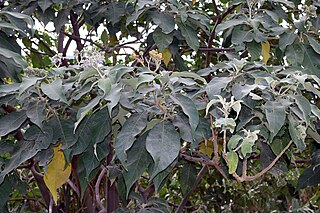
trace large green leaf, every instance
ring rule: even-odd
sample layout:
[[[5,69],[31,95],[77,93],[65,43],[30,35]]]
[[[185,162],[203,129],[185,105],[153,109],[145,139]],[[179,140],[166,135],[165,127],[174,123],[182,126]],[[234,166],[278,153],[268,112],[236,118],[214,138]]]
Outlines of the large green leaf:
[[[146,140],[146,146],[147,150],[151,155],[154,161],[155,165],[151,175],[152,178],[156,176],[159,173],[167,168],[178,156],[180,148],[180,137],[178,133],[172,123],[168,121],[163,121],[155,126],[149,133]]]
[[[281,102],[271,101],[269,101],[265,103],[264,108],[265,110],[268,123],[268,129],[269,129],[271,133],[271,137],[272,137],[276,136],[279,131],[284,124],[285,123],[286,115],[285,106],[283,106]]]
[[[289,132],[293,142],[294,142],[300,152],[302,152],[306,147],[306,145],[304,141],[304,138],[301,137],[301,131],[300,133],[297,127],[299,121],[295,120],[293,116],[289,114],[288,116],[289,124]]]
[[[59,10],[55,19],[54,20],[55,31],[58,33],[59,33],[63,25],[64,26],[69,21],[68,18],[70,11],[71,10],[65,9],[61,9],[63,10]]]
[[[171,97],[176,104],[180,105],[180,106],[185,114],[189,117],[189,121],[191,128],[191,129],[194,133],[199,123],[199,116],[198,112],[194,103],[191,99],[184,95],[180,94],[176,94],[175,96],[171,96]]]
[[[300,95],[295,95],[297,96],[294,96],[295,101],[300,110],[302,111],[304,120],[308,125],[309,123],[311,112],[311,105],[309,101],[304,96]]]
[[[21,55],[17,53],[7,49],[0,47],[0,78],[7,77],[9,77],[19,81],[21,77],[19,76],[20,72],[28,66],[26,62],[22,59]]]
[[[197,35],[197,31],[191,27],[181,22],[176,23],[178,24],[179,29],[180,29],[183,36],[186,40],[187,44],[195,51],[198,51],[199,46],[200,46],[198,37]]]
[[[145,133],[145,134],[137,138],[137,139],[129,150],[128,153],[128,159],[124,166],[128,169],[123,173],[123,174],[126,185],[127,191],[127,197],[129,194],[130,190],[133,185],[138,179],[146,170],[149,166],[149,165],[152,161],[152,159],[149,153],[147,152],[146,147],[146,137],[148,133]]]
[[[316,53],[320,54],[320,44],[317,42],[319,41],[317,41],[313,38],[309,36],[307,36],[309,43],[313,49]]]
[[[234,44],[240,45],[244,43],[245,42],[251,42],[253,40],[254,36],[252,32],[251,31],[235,30],[234,30],[232,34],[231,42]]]
[[[181,186],[180,187],[183,195],[185,195],[191,190],[195,183],[197,175],[197,171],[196,166],[194,163],[185,162],[183,165],[183,166],[180,173],[179,178]]]
[[[42,128],[42,123],[45,118],[44,110],[45,108],[45,103],[41,101],[42,102],[33,102],[29,104],[27,110],[26,114],[30,121],[37,125],[38,127]]]
[[[20,95],[24,92],[30,87],[36,84],[38,80],[42,79],[41,78],[35,77],[30,77],[28,78],[24,78],[20,85],[19,90],[19,95]]]
[[[287,47],[286,50],[285,54],[289,62],[290,63],[294,65],[299,65],[303,63],[304,59],[304,52],[301,46],[301,45],[294,44]]]
[[[46,95],[51,99],[54,100],[58,100],[63,102],[67,104],[68,104],[68,102],[64,93],[64,91],[62,85],[62,80],[59,78],[56,79],[56,80],[51,83],[44,83],[46,82],[41,83],[41,88],[42,92]]]
[[[216,27],[216,32],[224,31],[225,30],[232,27],[241,25],[246,24],[247,24],[247,21],[243,20],[236,19],[232,19],[232,20],[225,21],[220,24]]]
[[[192,133],[188,117],[182,113],[177,115],[176,115],[173,120],[173,125],[179,129],[180,136],[184,141],[191,142],[193,141]]]
[[[285,48],[288,46],[292,45],[297,37],[297,34],[293,31],[295,30],[289,30],[289,31],[281,35],[280,39],[279,40],[279,47],[284,53]]]
[[[13,131],[17,129],[24,123],[27,118],[26,111],[22,110],[20,111],[16,111],[0,117],[0,136],[4,136]]]
[[[228,84],[232,79],[232,77],[214,77],[207,85],[206,87],[206,91],[208,95],[210,100],[215,98],[215,95],[220,95],[221,91],[221,90],[225,89]]]
[[[308,74],[317,75],[319,78],[320,74],[319,69],[320,61],[317,59],[319,59],[319,55],[315,52],[311,46],[307,45],[301,45],[304,52],[304,56],[303,65],[305,68],[303,71]]]
[[[56,142],[54,139],[54,131],[50,125],[49,126],[46,122],[43,129],[38,128],[36,125],[32,125],[31,127],[27,129],[24,135],[24,139],[28,141],[33,141],[35,142],[34,149],[38,150],[47,149],[49,148],[50,144],[54,144]]]
[[[167,34],[171,33],[174,29],[175,23],[174,18],[172,14],[167,14],[161,13],[157,11],[153,11],[151,14],[151,15],[153,22],[161,28],[163,33],[166,34]]]
[[[78,127],[78,126],[82,121],[88,113],[88,112],[93,110],[93,108],[97,106],[100,102],[100,100],[104,97],[102,96],[96,96],[95,98],[90,101],[87,105],[79,109],[77,113],[77,119],[78,119],[75,123],[74,129],[76,130]]]
[[[92,171],[97,168],[100,164],[100,163],[94,153],[94,147],[88,147],[88,149],[81,154],[82,156],[82,158],[85,163],[85,171],[86,177],[89,177]]]
[[[159,192],[166,182],[167,178],[168,179],[170,172],[172,172],[177,163],[178,160],[175,160],[171,165],[164,170],[155,176],[152,180],[155,186],[156,193],[157,192]],[[153,163],[152,163],[149,168],[149,172],[152,174],[153,173],[155,164]]]
[[[18,143],[15,148],[16,149],[15,151],[5,163],[5,165],[3,169],[0,173],[0,184],[2,183],[5,176],[14,169],[27,160],[31,158],[36,155],[36,154],[39,150],[34,149],[34,142],[30,141],[22,141]]]
[[[135,138],[138,134],[142,132],[142,130],[146,127],[147,123],[148,113],[144,112],[140,113],[138,113],[131,115],[125,123],[121,130],[118,134],[115,143],[115,151],[117,156],[123,165],[125,166],[127,157],[126,153],[127,151],[132,145],[135,140]]]
[[[298,190],[305,188],[309,186],[312,186],[320,183],[320,166],[316,166],[318,167],[310,167],[304,170],[304,171],[300,176],[298,180],[298,182],[296,188]]]
[[[125,3],[123,2],[112,2],[108,4],[106,8],[105,14],[107,21],[109,21],[114,25],[120,21],[121,16],[125,15],[126,13],[125,7]]]
[[[95,144],[99,143],[104,140],[105,137],[110,133],[111,129],[111,119],[107,107],[105,107],[101,109],[90,115],[80,123],[79,127],[77,128],[76,133],[77,140],[75,144],[70,148],[72,155],[76,155],[81,153],[85,151],[88,147],[94,146]]]
[[[41,9],[44,14],[48,8],[52,5],[52,1],[50,0],[39,0],[38,3],[38,4]]]
[[[172,33],[168,34],[163,33],[160,28],[157,28],[153,33],[153,39],[155,42],[160,52],[161,52],[171,44],[173,40],[173,35]]]

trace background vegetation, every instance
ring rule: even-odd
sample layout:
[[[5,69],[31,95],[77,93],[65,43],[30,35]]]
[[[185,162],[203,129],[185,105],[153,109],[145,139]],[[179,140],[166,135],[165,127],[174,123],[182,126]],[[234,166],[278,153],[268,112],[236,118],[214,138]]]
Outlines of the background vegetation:
[[[319,39],[320,5],[317,1],[256,0],[238,1],[170,0],[133,0],[129,1],[57,0],[17,0],[13,1],[0,1],[0,169],[0,212],[231,212],[314,211],[320,206],[320,168],[319,133],[320,43]]]

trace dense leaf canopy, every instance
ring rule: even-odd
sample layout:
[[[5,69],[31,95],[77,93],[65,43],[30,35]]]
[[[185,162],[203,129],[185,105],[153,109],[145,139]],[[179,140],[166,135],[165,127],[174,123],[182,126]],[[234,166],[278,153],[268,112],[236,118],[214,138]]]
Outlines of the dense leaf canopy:
[[[14,1],[0,1],[0,212],[222,212],[311,211],[320,207],[319,183],[320,179],[320,137],[319,133],[320,105],[320,5],[317,1],[257,0],[214,1],[194,0],[157,0],[105,1],[18,0]]]

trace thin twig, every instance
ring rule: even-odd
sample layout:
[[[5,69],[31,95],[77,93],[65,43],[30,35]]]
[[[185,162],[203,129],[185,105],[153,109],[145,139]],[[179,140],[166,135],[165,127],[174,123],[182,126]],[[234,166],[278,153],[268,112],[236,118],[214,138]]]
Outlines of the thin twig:
[[[218,170],[221,175],[225,178],[227,179],[227,177],[225,173],[221,167],[220,166],[217,160],[203,159],[205,158],[199,157],[194,157],[181,153],[180,152],[180,157],[188,161],[198,163],[202,163],[202,164],[207,166],[211,166]]]
[[[251,181],[255,180],[259,178],[270,170],[277,162],[287,150],[290,146],[291,146],[292,142],[291,140],[288,144],[280,153],[268,166],[261,171],[255,175],[253,176],[241,176],[241,178],[238,174],[234,173],[232,174],[235,179],[240,182],[247,181]]]
[[[67,182],[69,185],[73,190],[73,192],[74,190],[79,198],[80,196],[80,192],[74,184],[69,178],[67,181]]]
[[[102,179],[104,175],[107,171],[108,170],[104,167],[103,167],[98,177],[97,181],[95,185],[95,192],[96,202],[97,200],[99,210],[101,210],[105,208],[102,203],[100,197],[100,184]]]
[[[194,184],[187,194],[185,196],[178,207],[178,208],[175,212],[175,213],[179,213],[182,212],[183,209],[187,202],[188,202],[189,198],[197,186],[200,181],[206,173],[207,173],[208,169],[206,165],[205,164],[199,172],[197,176]]]

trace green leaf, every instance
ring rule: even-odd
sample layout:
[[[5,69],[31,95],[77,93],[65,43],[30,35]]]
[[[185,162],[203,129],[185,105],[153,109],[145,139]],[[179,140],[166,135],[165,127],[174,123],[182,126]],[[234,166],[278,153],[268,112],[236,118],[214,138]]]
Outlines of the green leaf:
[[[102,142],[109,133],[110,133],[111,129],[111,119],[107,107],[105,107],[101,109],[88,116],[87,118],[82,121],[77,129],[75,134],[77,139],[75,144],[69,149],[74,156],[83,152],[89,147],[89,148],[93,146],[98,143]]]
[[[229,140],[227,144],[229,151],[230,151],[236,148],[242,138],[242,136],[238,135],[233,135]]]
[[[77,113],[77,119],[78,119],[75,123],[74,129],[75,131],[78,127],[78,126],[88,113],[91,110],[96,106],[98,105],[100,101],[103,97],[101,96],[97,96],[89,102],[89,104],[84,107],[80,108]]]
[[[45,103],[43,102],[33,102],[28,105],[28,106],[26,114],[30,121],[37,125],[38,127],[42,129],[43,126],[42,123],[45,118],[44,110],[45,108]]]
[[[299,65],[303,63],[304,59],[304,52],[301,46],[302,45],[298,45],[294,44],[294,45],[287,46],[285,54],[289,62],[294,65]]]
[[[112,2],[107,5],[107,11],[105,13],[107,21],[111,22],[112,24],[113,25],[114,25],[120,21],[121,16],[125,15],[126,14],[125,5],[123,2]]]
[[[20,85],[19,90],[19,95],[20,95],[24,92],[30,87],[36,84],[38,80],[42,79],[41,78],[35,77],[30,77],[28,78],[24,78]]]
[[[39,0],[38,3],[38,4],[41,9],[44,14],[48,8],[52,5],[52,1],[50,0]]]
[[[121,130],[118,134],[115,143],[115,152],[118,158],[121,162],[124,167],[126,164],[127,156],[126,152],[132,146],[136,136],[143,131],[147,124],[148,113],[147,112],[143,112],[141,113],[137,113],[130,116],[124,124]]]
[[[262,168],[264,168],[268,167],[280,152],[283,151],[283,150],[288,143],[289,141],[287,140],[285,146],[283,148],[281,145],[285,145],[283,144],[280,144],[280,146],[281,146],[279,152],[275,155],[268,144],[263,142],[261,143],[259,143],[260,155],[260,160]],[[284,159],[284,157],[281,157],[276,163],[269,171],[273,176],[277,177],[287,172],[288,172],[287,162]],[[278,138],[271,143],[282,143],[283,142],[282,139],[278,139]],[[285,138],[286,141],[287,138]]]
[[[1,78],[5,77],[9,77],[14,79],[16,80],[20,80],[21,78],[19,75],[21,71],[27,67],[28,65],[22,58],[20,54],[17,53],[4,48],[1,48],[0,46],[0,76]]]
[[[131,72],[135,69],[134,67],[130,67],[119,64],[120,65],[117,65],[111,68],[108,74],[108,76],[111,80],[113,84],[119,82],[123,75],[127,74],[125,73],[129,73]]]
[[[309,123],[311,112],[311,105],[309,101],[304,96],[300,95],[295,95],[297,96],[294,96],[295,101],[297,105],[302,112],[303,114],[304,120],[308,125]]]
[[[236,126],[236,123],[234,119],[232,118],[220,118],[215,121],[216,122],[216,126],[218,127],[222,127],[223,130],[225,130],[229,129],[232,134]]]
[[[189,98],[181,94],[176,94],[175,96],[171,96],[171,99],[182,108],[183,112],[189,117],[189,121],[191,128],[192,132],[195,132],[199,122],[199,115],[195,105],[193,101]]]
[[[216,95],[220,95],[221,94],[221,90],[225,89],[230,82],[231,82],[232,78],[233,77],[214,77],[207,85],[206,87],[206,91],[208,95],[210,100],[214,99]]]
[[[98,87],[104,92],[104,96],[109,94],[110,90],[111,92],[112,85],[111,80],[108,78],[102,78],[98,80]]]
[[[85,163],[85,173],[86,177],[89,177],[93,170],[94,171],[100,164],[100,163],[97,158],[94,152],[94,147],[90,146],[81,154],[82,156],[82,158]]]
[[[69,21],[68,18],[70,11],[67,9],[63,9],[58,11],[57,16],[54,20],[54,24],[56,33],[60,33],[60,31],[63,25],[64,26]]]
[[[146,146],[147,150],[151,155],[155,163],[155,167],[151,174],[151,178],[155,177],[159,173],[167,168],[178,156],[180,148],[180,137],[171,122],[167,121],[163,121],[155,126],[149,133],[146,140]]]
[[[59,78],[56,79],[56,80],[51,83],[48,84],[43,82],[41,84],[41,88],[42,92],[46,95],[51,99],[54,100],[58,100],[63,102],[67,104],[68,104],[68,102],[64,93],[64,91],[62,85],[62,80]]]
[[[227,29],[232,27],[241,25],[246,24],[248,24],[247,21],[243,20],[236,19],[232,19],[232,20],[225,21],[220,24],[216,27],[216,31],[217,33],[221,31],[223,31]]]
[[[191,27],[181,22],[176,23],[178,24],[179,29],[180,29],[183,36],[186,40],[187,44],[195,51],[198,51],[199,46],[200,46],[198,37],[197,35],[197,31]]]
[[[180,184],[181,184],[180,187],[183,195],[185,196],[192,188],[195,183],[197,175],[197,172],[196,165],[193,163],[186,162],[184,163],[179,176]]]
[[[45,123],[44,127],[42,130],[36,126],[34,125],[27,129],[24,135],[24,139],[27,140],[31,141],[35,141],[34,149],[39,150],[48,149],[50,145],[50,144],[54,144],[57,141],[54,141],[54,136],[53,138],[54,131],[48,123]]]
[[[298,123],[299,122],[295,120],[292,115],[288,115],[289,125],[289,132],[293,142],[294,142],[300,152],[302,152],[306,147],[306,145],[303,139],[303,137],[301,137],[300,133],[297,129]]]
[[[233,44],[240,45],[244,43],[245,42],[251,42],[253,40],[254,36],[252,32],[251,31],[235,30],[232,32],[232,36],[231,41]]]
[[[190,72],[185,71],[181,72],[173,72],[171,75],[171,77],[177,77],[192,78],[192,79],[201,81],[203,84],[207,84],[206,80],[204,78],[193,72]]]
[[[174,30],[175,22],[173,15],[168,13],[161,13],[157,11],[153,11],[151,14],[151,15],[153,22],[161,28],[163,33],[165,34],[169,34],[170,33]],[[160,50],[161,52],[163,51],[161,50]]]
[[[15,147],[15,151],[8,160],[5,165],[3,169],[0,174],[0,184],[2,183],[5,176],[10,172],[15,169],[24,162],[29,159],[35,156],[39,150],[34,149],[34,142],[30,141],[20,141]]]
[[[298,180],[297,187],[296,185],[296,190],[304,189],[305,188],[309,186],[313,186],[320,183],[320,166],[316,166],[318,167],[310,167],[304,170],[304,171],[300,176]]]
[[[282,105],[282,103],[273,101],[269,101],[265,103],[264,108],[265,110],[268,123],[268,129],[269,129],[271,133],[271,137],[272,137],[276,136],[285,122],[286,116],[285,106]]]
[[[319,55],[315,52],[311,46],[307,45],[301,45],[304,52],[304,56],[303,65],[305,68],[304,70],[303,68],[304,73],[305,73],[318,76],[318,77],[320,76],[319,69],[320,61],[317,59],[319,59]]]
[[[284,52],[286,47],[292,45],[296,39],[297,38],[297,34],[293,31],[295,30],[289,30],[289,31],[281,35],[279,41],[279,48]]]
[[[107,102],[108,100],[108,105],[107,105],[109,110],[109,114],[113,113],[112,112],[112,109],[117,105],[118,105],[121,95],[122,86],[119,84],[117,85],[112,85],[111,92],[105,97],[104,98]]]
[[[192,136],[190,124],[188,118],[188,117],[181,113],[181,114],[176,115],[173,120],[173,125],[179,129],[180,136],[184,141],[191,142],[193,141]]]
[[[153,33],[153,39],[159,50],[161,52],[171,44],[173,40],[173,33],[167,34],[163,33],[160,28],[156,28],[156,29]]]
[[[4,136],[13,131],[17,129],[24,123],[27,118],[26,111],[22,110],[20,111],[16,111],[0,117],[0,136]]]
[[[123,172],[123,175],[125,180],[127,191],[127,197],[129,194],[130,190],[133,185],[138,179],[146,170],[149,166],[152,161],[152,159],[146,149],[146,139],[147,133],[145,133],[145,134],[137,138],[137,139],[129,150],[128,153],[128,159],[126,163],[125,164],[125,168],[126,166],[127,170]]]
[[[250,139],[245,138],[245,140],[244,138],[241,144],[241,152],[244,157],[248,154],[252,153],[252,148],[254,145],[254,141]]]
[[[309,43],[313,49],[316,53],[320,54],[320,44],[313,38],[309,36],[307,36]]]
[[[253,42],[249,42],[251,43],[247,43],[246,45],[249,53],[251,57],[251,61],[254,61],[259,59],[261,52],[261,44],[259,43]]]
[[[229,152],[228,152],[226,156],[229,169],[229,174],[231,174],[235,173],[238,165],[238,159],[239,161],[237,153],[235,151],[231,151]]]
[[[175,160],[171,165],[164,170],[155,176],[152,180],[155,186],[156,193],[157,192],[159,192],[165,183],[166,181],[164,180],[168,179],[170,172],[174,169],[177,164],[177,160]],[[153,174],[155,164],[152,162],[149,167],[149,173]]]

